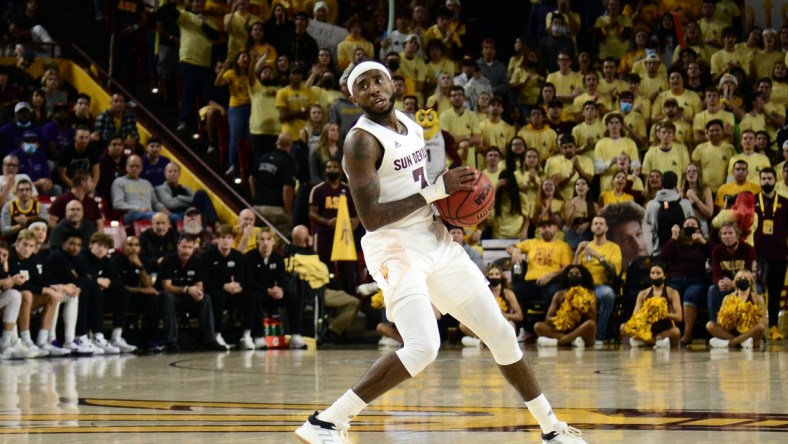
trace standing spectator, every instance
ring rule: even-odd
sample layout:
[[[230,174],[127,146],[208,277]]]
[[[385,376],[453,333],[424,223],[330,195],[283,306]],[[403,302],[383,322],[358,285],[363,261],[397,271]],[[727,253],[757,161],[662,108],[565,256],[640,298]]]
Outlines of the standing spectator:
[[[255,166],[249,179],[255,209],[274,225],[280,233],[286,233],[290,231],[294,195],[295,177],[294,163],[290,153],[292,146],[292,140],[288,132],[282,132],[276,142],[276,150],[270,151],[263,154]]]
[[[316,102],[315,96],[312,90],[303,86],[304,69],[304,65],[300,63],[295,63],[290,67],[289,84],[277,92],[275,105],[279,112],[279,118],[282,123],[282,131],[290,135],[291,140],[297,140],[300,132],[304,126],[307,118],[306,109],[309,105]]]
[[[40,133],[40,128],[32,122],[33,115],[30,103],[24,101],[17,103],[14,107],[14,119],[0,127],[0,151],[4,156],[19,147],[25,133],[33,132],[38,136]]]
[[[658,254],[662,246],[670,239],[672,226],[676,225],[681,226],[686,218],[693,215],[692,203],[687,199],[681,197],[678,192],[678,177],[673,171],[667,171],[662,176],[662,188],[658,191],[654,200],[647,203],[644,224],[647,239],[650,239],[651,246],[650,250],[655,254]]]
[[[570,31],[566,25],[564,16],[561,14],[555,14],[552,18],[551,26],[547,30],[547,35],[539,41],[539,50],[544,61],[546,69],[550,72],[558,71],[560,68],[555,55],[563,52],[568,55],[573,60],[575,56],[575,46]]]
[[[57,176],[60,183],[65,187],[72,189],[74,177],[77,172],[82,172],[90,175],[93,184],[97,183],[100,179],[100,168],[99,163],[100,153],[98,147],[90,141],[90,132],[87,127],[81,126],[76,128],[73,137],[73,142],[62,150],[57,161]]]
[[[487,38],[482,43],[482,56],[476,61],[482,76],[488,80],[492,87],[492,95],[495,96],[505,97],[509,89],[509,80],[506,66],[501,62],[495,58],[496,54],[496,44],[494,40]]]
[[[154,136],[147,139],[145,154],[142,158],[143,164],[143,170],[140,176],[149,181],[155,188],[165,182],[165,167],[171,162],[169,158],[161,155],[161,139]]]
[[[755,209],[757,216],[757,225],[754,238],[758,262],[758,269],[762,274],[762,281],[766,284],[768,303],[768,339],[777,340],[784,338],[777,327],[780,307],[780,300],[786,274],[786,258],[788,254],[788,245],[786,245],[786,236],[788,232],[788,199],[778,195],[775,191],[776,179],[776,171],[771,168],[764,168],[760,173],[760,180],[761,192],[756,196]]]
[[[608,226],[604,216],[595,216],[592,220],[590,229],[593,234],[593,241],[582,241],[576,250],[573,263],[585,267],[593,277],[594,289],[597,302],[598,312],[596,335],[596,342],[599,346],[608,336],[608,324],[614,308],[619,277],[622,271],[622,256],[620,247],[607,239]]]
[[[65,206],[65,217],[56,224],[52,230],[49,239],[49,243],[53,249],[60,248],[67,239],[67,233],[71,232],[80,233],[82,241],[80,245],[88,246],[92,235],[97,231],[96,225],[89,220],[85,220],[82,204],[79,200],[72,200]]]
[[[111,96],[110,108],[104,111],[97,116],[95,127],[95,132],[102,143],[108,143],[115,137],[119,136],[123,142],[126,149],[133,150],[140,139],[137,127],[137,123],[133,114],[126,109],[127,104],[126,99],[121,93],[116,93]]]
[[[53,226],[66,216],[68,204],[73,201],[77,201],[81,203],[84,219],[88,220],[98,227],[103,225],[103,217],[97,203],[92,196],[93,186],[92,178],[85,171],[78,171],[74,175],[71,181],[71,188],[56,199],[49,208],[49,224]],[[82,244],[87,246],[87,241]]]
[[[174,81],[178,66],[178,55],[180,40],[180,30],[177,21],[177,11],[173,12],[177,7],[178,2],[174,0],[165,0],[158,8],[156,12],[156,28],[159,38],[158,57],[156,69],[158,80],[159,95],[162,99],[163,104],[167,105],[175,86]]]
[[[433,39],[439,39],[447,49],[448,55],[454,60],[459,60],[462,54],[463,48],[462,36],[466,33],[464,26],[457,27],[458,23],[453,21],[454,16],[451,10],[442,6],[438,8],[436,15],[436,23],[423,32],[422,36],[422,40],[428,42]]]
[[[14,236],[26,227],[30,223],[36,220],[47,220],[47,210],[32,195],[33,184],[25,179],[18,182],[15,191],[16,199],[5,203],[0,214],[0,224],[3,236],[10,237]]]
[[[576,155],[577,149],[574,138],[568,134],[562,134],[559,138],[560,153],[548,158],[545,167],[545,176],[553,179],[560,192],[562,198],[565,202],[569,202],[575,194],[575,183],[580,178],[586,179],[586,183],[591,183],[594,175],[594,164],[590,157]]]
[[[453,137],[464,164],[475,167],[477,163],[475,148],[481,144],[481,137],[479,125],[479,120],[477,114],[466,107],[466,101],[465,92],[462,86],[454,85],[450,89],[450,93],[452,108],[443,112],[439,117],[441,130],[446,131]]]
[[[413,34],[408,35],[404,43],[404,50],[399,53],[400,57],[400,68],[398,73],[409,80],[415,89],[412,93],[418,96],[419,103],[424,103],[424,87],[427,74],[427,67],[422,56],[420,54],[420,44],[418,36]]]
[[[621,10],[620,0],[609,0],[607,7],[607,13],[596,20],[594,26],[594,31],[596,35],[600,40],[598,57],[601,59],[611,58],[616,59],[621,59],[627,52],[629,45],[629,38],[632,31],[632,22],[629,17],[620,14]]]
[[[672,98],[675,99],[679,109],[683,111],[683,117],[691,126],[695,115],[700,113],[703,109],[701,101],[698,94],[685,88],[685,75],[680,69],[673,67],[668,72],[669,89],[662,92],[653,100],[654,106],[652,110],[652,117],[653,121],[660,121],[666,114],[664,107],[670,103],[668,99]]]
[[[111,21],[112,25],[111,48],[110,52],[112,69],[110,73],[116,80],[131,92],[136,92],[136,79],[138,75],[137,68],[137,62],[140,56],[140,49],[139,44],[143,37],[143,33],[147,26],[148,19],[142,0],[125,0],[113,6]]]
[[[229,225],[221,225],[217,230],[217,243],[205,249],[204,253],[200,257],[203,274],[210,277],[204,282],[204,292],[210,296],[216,333],[215,339],[217,344],[228,349],[230,348],[223,337],[222,331],[228,331],[223,328],[224,312],[226,307],[230,309],[236,308],[243,312],[244,306],[242,299],[243,285],[245,281],[243,262],[243,255],[232,247],[235,235],[233,227]]]
[[[750,271],[756,268],[756,252],[752,246],[740,240],[740,232],[736,223],[732,221],[725,221],[718,232],[722,244],[716,246],[711,252],[712,284],[708,290],[707,297],[709,320],[716,322],[718,313],[725,295],[734,290],[734,277],[740,270]]]
[[[249,93],[249,75],[250,57],[247,51],[238,51],[234,59],[225,59],[213,85],[217,87],[227,86],[230,92],[230,99],[227,111],[228,123],[230,135],[229,140],[229,167],[225,174],[230,176],[235,174],[238,168],[239,145],[243,138],[250,142],[249,131],[251,104]]]
[[[666,121],[658,124],[659,128],[657,133],[660,140],[659,145],[652,147],[646,152],[643,162],[642,173],[649,174],[653,171],[659,171],[663,173],[671,172],[678,176],[683,173],[689,163],[689,155],[686,145],[674,141],[674,137],[676,130],[676,126],[671,122]]]
[[[732,141],[735,123],[733,114],[727,111],[723,110],[721,106],[719,90],[715,87],[711,86],[706,88],[704,101],[706,108],[704,111],[696,115],[693,120],[693,138],[696,143],[707,141],[708,139],[705,132],[708,123],[714,120],[720,120],[723,125],[724,135],[727,143]]]
[[[279,114],[275,104],[278,87],[275,83],[274,74],[274,66],[265,62],[265,58],[260,57],[256,60],[254,55],[250,67],[249,86],[249,93],[251,105],[250,118],[250,135],[252,146],[252,165],[256,165],[259,157],[263,152],[273,149],[277,135],[282,132],[282,124],[279,120]]]
[[[157,210],[169,215],[171,219],[177,218],[166,209],[156,198],[153,187],[147,180],[141,178],[142,162],[140,156],[132,155],[126,161],[126,175],[113,180],[111,191],[113,210],[126,212],[123,217],[125,225],[130,225],[137,220],[150,220]]]
[[[235,0],[232,3],[230,12],[223,17],[223,29],[228,34],[227,45],[227,60],[234,60],[238,54],[246,48],[249,34],[248,31],[254,23],[261,23],[262,19],[250,11],[250,4],[249,0]]]
[[[766,28],[762,33],[763,49],[752,54],[750,76],[751,80],[756,81],[763,78],[772,78],[774,64],[784,60],[784,55],[779,48],[779,43],[777,39],[777,31],[772,28]]]
[[[508,143],[515,135],[514,127],[509,124],[502,119],[504,104],[503,100],[499,97],[493,97],[490,101],[487,110],[488,118],[480,122],[479,126],[482,140],[481,145],[484,151],[489,147],[505,147]],[[485,161],[480,163],[484,165]]]
[[[746,180],[753,184],[759,184],[759,174],[761,170],[771,166],[769,158],[765,155],[755,151],[755,132],[752,130],[742,130],[740,139],[741,153],[735,155],[730,159],[728,169],[728,179],[734,178],[735,174],[734,169],[736,163],[740,161],[745,161],[748,167]]]
[[[339,70],[344,71],[351,62],[353,52],[359,47],[365,50],[366,54],[370,55],[374,55],[374,49],[373,44],[365,39],[362,35],[362,25],[360,19],[354,18],[347,22],[347,27],[349,34],[337,46],[337,61]],[[308,60],[302,60],[306,63],[313,63],[316,59],[316,55]]]
[[[701,232],[708,237],[710,233],[708,220],[712,217],[714,210],[712,192],[710,188],[704,184],[701,175],[700,166],[695,162],[691,162],[686,168],[680,184],[680,196],[689,200],[693,208],[693,215],[700,222]]]
[[[158,277],[162,290],[161,296],[164,306],[164,319],[174,319],[177,312],[196,312],[199,320],[201,336],[203,346],[211,348],[218,346],[214,325],[211,296],[205,292],[203,284],[205,277],[201,271],[199,258],[194,254],[195,240],[192,236],[184,235],[177,242],[177,251],[164,257],[160,267]],[[166,328],[165,336],[167,344],[177,344],[178,340],[177,324],[173,324]],[[222,351],[227,347],[221,346]]]
[[[339,125],[340,130],[341,140],[344,140],[350,130],[355,124],[364,112],[352,102],[350,98],[350,93],[347,84],[347,78],[343,76],[340,80],[340,88],[343,95],[333,102],[329,109],[329,121]]]
[[[317,58],[319,49],[316,40],[310,35],[307,32],[309,17],[306,12],[299,12],[295,14],[293,29],[280,37],[279,43],[276,49],[278,54],[287,56],[291,63],[299,61],[306,66],[310,66]],[[278,35],[267,32],[266,35]],[[372,51],[367,54],[373,54]],[[276,8],[274,8],[275,13],[276,15]]]
[[[477,105],[479,97],[485,93],[492,95],[493,90],[490,81],[482,75],[479,64],[469,56],[462,59],[462,73],[454,78],[454,84],[462,86],[465,94],[465,108],[472,111],[479,112],[486,112],[486,110],[480,110]]]
[[[687,346],[692,342],[694,325],[697,318],[698,308],[704,306],[708,287],[705,267],[710,259],[712,246],[701,230],[699,220],[694,217],[687,217],[682,226],[674,225],[671,229],[671,237],[660,251],[661,258],[666,261],[671,271],[670,286],[678,292],[682,299],[684,320],[684,331],[680,340],[681,346]]]

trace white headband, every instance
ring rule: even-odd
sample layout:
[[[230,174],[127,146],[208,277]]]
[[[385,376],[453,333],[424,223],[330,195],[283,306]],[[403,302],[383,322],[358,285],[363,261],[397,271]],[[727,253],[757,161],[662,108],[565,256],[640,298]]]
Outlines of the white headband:
[[[391,77],[387,68],[382,64],[378,62],[374,61],[364,61],[353,68],[353,69],[348,77],[347,84],[350,95],[353,96],[353,86],[357,78],[368,71],[374,70],[378,70],[383,72],[390,82],[391,81]]]

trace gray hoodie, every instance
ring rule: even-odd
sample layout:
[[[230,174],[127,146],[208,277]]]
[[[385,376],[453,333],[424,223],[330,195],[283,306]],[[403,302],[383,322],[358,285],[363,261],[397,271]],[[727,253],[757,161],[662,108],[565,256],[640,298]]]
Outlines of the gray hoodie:
[[[659,254],[659,247],[657,219],[660,206],[665,202],[672,202],[678,199],[686,217],[693,216],[693,210],[691,202],[687,198],[682,198],[676,190],[662,189],[657,192],[654,200],[647,202],[643,225],[645,239],[650,240],[652,254],[656,255]]]

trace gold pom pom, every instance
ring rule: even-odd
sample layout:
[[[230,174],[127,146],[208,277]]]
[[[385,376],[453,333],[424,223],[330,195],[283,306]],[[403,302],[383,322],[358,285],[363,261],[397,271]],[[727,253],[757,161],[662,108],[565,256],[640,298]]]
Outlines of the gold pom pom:
[[[644,341],[651,341],[653,337],[651,327],[655,323],[668,317],[667,300],[663,297],[652,297],[645,300],[639,311],[633,314],[632,318],[624,324],[624,333],[628,336]]]
[[[373,295],[370,299],[370,304],[372,308],[380,310],[381,309],[385,308],[384,298],[383,295],[382,291],[378,290],[378,292]]]
[[[575,328],[582,318],[583,314],[589,313],[596,305],[596,297],[592,292],[585,288],[580,286],[576,286],[567,291],[563,301],[553,320],[553,324],[558,331],[565,332],[570,331]]]

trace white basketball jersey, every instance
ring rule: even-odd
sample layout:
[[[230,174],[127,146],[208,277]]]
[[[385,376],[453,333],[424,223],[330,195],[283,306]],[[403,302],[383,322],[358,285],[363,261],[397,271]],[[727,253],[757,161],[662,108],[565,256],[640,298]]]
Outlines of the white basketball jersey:
[[[380,184],[380,193],[379,202],[384,203],[402,199],[417,193],[430,184],[427,174],[427,153],[423,136],[423,129],[405,114],[395,109],[395,114],[400,123],[407,127],[407,134],[401,134],[361,116],[353,128],[361,129],[373,135],[385,150],[378,172]],[[432,214],[431,205],[425,205],[405,217],[380,228],[402,228],[421,223],[432,223]]]
[[[430,183],[434,183],[435,179],[446,169],[446,153],[445,140],[442,131],[438,130],[434,136],[430,139],[425,141],[425,144],[427,152],[427,175]]]

